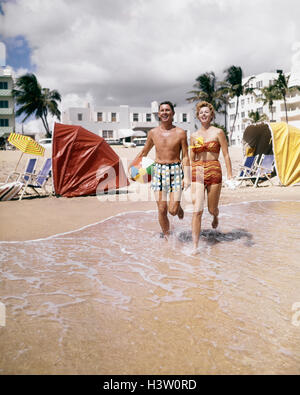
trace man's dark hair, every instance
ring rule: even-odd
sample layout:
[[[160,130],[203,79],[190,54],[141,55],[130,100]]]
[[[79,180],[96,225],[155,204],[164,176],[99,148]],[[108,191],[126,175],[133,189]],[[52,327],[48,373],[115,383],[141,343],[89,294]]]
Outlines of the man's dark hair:
[[[159,110],[162,104],[163,106],[164,104],[169,105],[173,113],[175,114],[174,106],[172,102],[168,101],[164,101],[160,103],[159,106]]]

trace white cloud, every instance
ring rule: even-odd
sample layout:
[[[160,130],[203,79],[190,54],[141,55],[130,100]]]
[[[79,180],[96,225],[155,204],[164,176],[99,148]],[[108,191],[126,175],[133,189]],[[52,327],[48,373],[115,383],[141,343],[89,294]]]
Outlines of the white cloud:
[[[3,34],[7,36],[25,35],[32,50],[32,60],[36,66],[36,73],[43,86],[59,90],[65,98],[65,104],[73,97],[78,101],[85,101],[87,93],[98,104],[149,104],[152,100],[169,99],[182,105],[197,76],[204,72],[213,70],[221,77],[224,69],[233,64],[241,66],[247,75],[281,68],[286,71],[291,69],[292,43],[299,41],[300,26],[298,22],[300,8],[298,0],[253,0],[249,2],[237,0],[116,0],[45,0],[19,0],[3,4],[4,16],[0,16]]]

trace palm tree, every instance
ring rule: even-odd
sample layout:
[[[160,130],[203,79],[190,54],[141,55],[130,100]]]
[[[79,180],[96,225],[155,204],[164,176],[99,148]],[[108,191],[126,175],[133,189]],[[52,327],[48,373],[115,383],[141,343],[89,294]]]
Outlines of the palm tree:
[[[218,91],[219,97],[218,99],[221,105],[221,109],[218,112],[224,114],[225,129],[227,138],[228,140],[227,131],[227,107],[229,103],[229,90],[227,85],[222,82],[218,82],[217,85],[219,86]]]
[[[249,122],[252,124],[260,122],[268,121],[269,120],[266,114],[262,113],[262,114],[257,110],[255,111],[250,111],[248,115],[248,118],[243,119],[243,122],[251,121]]]
[[[261,92],[263,96],[259,99],[258,100],[262,101],[264,106],[265,105],[268,104],[269,110],[271,113],[271,117],[272,117],[271,121],[273,121],[273,105],[275,100],[280,100],[281,98],[277,88],[275,85],[269,85],[271,86],[264,87],[260,89]]]
[[[237,66],[231,66],[224,71],[226,74],[224,82],[228,89],[229,97],[234,98],[232,97],[237,97],[236,113],[235,114],[234,121],[232,127],[230,131],[229,140],[231,141],[232,134],[234,129],[237,117],[238,112],[239,102],[240,96],[248,94],[253,92],[255,88],[249,88],[248,83],[255,77],[250,77],[243,85],[243,72],[241,67]]]
[[[287,107],[286,98],[287,94],[292,93],[296,91],[300,91],[300,87],[298,86],[289,87],[289,82],[290,76],[291,75],[287,76],[284,75],[282,70],[277,70],[278,76],[277,80],[275,80],[275,88],[278,93],[280,99],[283,99],[284,103],[286,118],[286,122],[288,123]]]
[[[197,89],[187,92],[194,95],[186,99],[188,102],[201,101],[206,101],[212,104],[217,113],[221,109],[220,97],[220,93],[217,87],[217,79],[214,72],[207,72],[202,74],[196,78],[196,83],[192,86]]]
[[[32,115],[42,120],[46,133],[46,137],[51,137],[51,133],[48,122],[47,117],[49,113],[53,116],[55,116],[60,120],[61,113],[58,108],[58,101],[61,102],[61,96],[57,90],[50,90],[47,88],[42,88],[34,74],[28,73],[17,79],[15,87],[12,92],[16,100],[16,104],[19,106],[16,112],[16,116],[21,116],[24,112],[25,116],[22,123]]]

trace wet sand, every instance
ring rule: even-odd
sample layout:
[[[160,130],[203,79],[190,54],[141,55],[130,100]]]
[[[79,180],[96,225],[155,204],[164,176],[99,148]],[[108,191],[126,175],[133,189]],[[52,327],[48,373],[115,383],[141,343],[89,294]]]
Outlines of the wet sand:
[[[94,223],[119,213],[138,210],[142,211],[156,208],[156,202],[152,201],[145,201],[136,194],[135,187],[141,188],[140,184],[132,182],[126,194],[126,190],[110,201],[99,201],[96,196],[92,196],[72,198],[57,198],[52,196],[37,198],[25,198],[21,201],[15,201],[1,202],[0,211],[0,240],[31,240],[77,229],[83,226]],[[232,202],[238,202],[260,200],[300,200],[300,186],[286,187],[279,186],[278,180],[274,179],[274,187],[267,183],[258,188],[244,187],[232,190],[223,187],[219,204],[226,204]],[[5,182],[6,178],[10,171],[13,171],[20,155],[19,151],[0,151],[0,182]],[[230,152],[234,175],[238,174],[239,166],[242,160],[242,153],[240,147],[231,147]],[[116,151],[123,160],[125,166],[127,160],[132,160],[140,148],[129,148],[115,147]],[[29,155],[23,155],[19,168],[24,168]],[[188,199],[183,199],[183,208],[191,206]],[[221,156],[220,160],[224,173],[224,163]],[[40,165],[45,158],[39,158]],[[153,150],[149,153],[152,158],[154,154]],[[52,155],[47,151],[45,157]]]

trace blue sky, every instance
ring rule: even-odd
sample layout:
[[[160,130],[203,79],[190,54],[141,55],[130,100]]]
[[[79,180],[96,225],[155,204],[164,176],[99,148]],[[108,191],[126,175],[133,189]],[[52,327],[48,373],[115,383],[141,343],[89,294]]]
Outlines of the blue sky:
[[[20,35],[12,38],[6,38],[0,35],[0,40],[5,44],[6,48],[6,64],[10,66],[15,70],[22,68],[26,69],[30,71],[35,72],[36,68],[31,62],[31,51],[28,42],[25,37]]]

